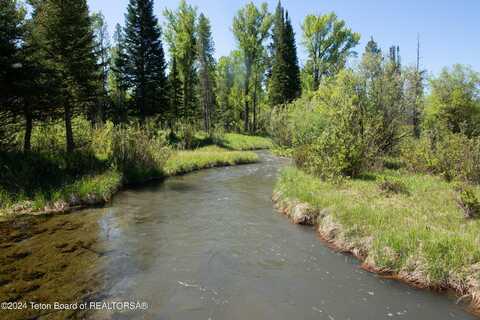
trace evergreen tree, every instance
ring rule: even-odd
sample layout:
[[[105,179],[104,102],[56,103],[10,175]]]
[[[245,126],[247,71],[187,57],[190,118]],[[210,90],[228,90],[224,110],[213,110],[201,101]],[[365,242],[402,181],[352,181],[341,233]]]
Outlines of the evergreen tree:
[[[109,111],[109,117],[116,123],[124,123],[128,120],[127,93],[128,86],[125,79],[127,59],[124,44],[124,36],[122,27],[117,23],[113,37],[114,41],[114,45],[111,49],[111,70],[109,77],[110,96],[112,100],[112,107]]]
[[[58,98],[63,110],[66,134],[66,151],[72,153],[75,147],[71,120],[74,112],[78,110],[84,112],[93,101],[94,93],[98,87],[98,70],[94,53],[94,38],[86,0],[45,0],[36,2],[34,9],[35,29],[35,35],[43,60],[61,81]]]
[[[292,25],[291,20],[287,11],[286,13],[285,35],[286,51],[286,57],[287,67],[289,79],[289,85],[287,88],[287,101],[291,101],[300,96],[301,94],[301,90],[300,71],[298,59],[296,43],[295,36]]]
[[[20,93],[18,89],[19,75],[24,64],[21,47],[20,45],[24,38],[25,32],[24,25],[25,11],[20,8],[16,0],[5,0],[0,2],[0,146],[9,143],[7,132],[9,128],[15,121],[16,112],[19,107],[18,102]]]
[[[135,108],[135,113],[139,115],[142,122],[147,117],[159,114],[165,115],[167,107],[166,79],[165,72],[166,66],[163,48],[161,38],[161,32],[157,19],[153,13],[153,0],[130,0],[127,8],[124,44],[125,54],[123,58],[124,70],[124,79],[128,87],[132,92]]]
[[[213,75],[215,66],[214,65],[215,63],[213,55],[214,51],[214,45],[211,32],[210,22],[202,13],[199,17],[198,28],[198,34],[197,45],[199,65],[200,91],[203,108],[204,131],[210,132],[215,113],[214,88],[214,84]]]
[[[108,31],[108,27],[105,21],[104,15],[100,12],[92,14],[93,29],[95,38],[95,53],[97,57],[97,63],[99,67],[99,73],[100,82],[99,95],[97,103],[98,105],[92,113],[91,118],[94,123],[98,122],[103,123],[106,121],[106,115],[110,104],[109,97],[108,82],[110,67],[111,50]]]
[[[295,35],[288,14],[284,12],[284,9],[279,1],[274,17],[274,25],[272,37],[273,41],[272,49],[273,55],[271,74],[269,85],[269,101],[272,106],[287,103],[291,101],[300,95],[300,73],[298,64],[298,60],[295,41]]]

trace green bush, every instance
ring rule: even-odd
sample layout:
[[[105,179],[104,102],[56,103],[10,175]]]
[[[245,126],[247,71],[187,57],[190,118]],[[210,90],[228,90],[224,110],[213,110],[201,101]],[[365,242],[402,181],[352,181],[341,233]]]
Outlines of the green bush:
[[[455,134],[462,133],[469,137],[480,136],[480,74],[474,71],[469,67],[461,65],[455,65],[450,69],[444,68],[438,78],[431,79],[431,94],[428,99],[425,111],[425,118],[424,125],[426,129],[446,129]]]
[[[447,180],[458,180],[467,181],[473,183],[480,183],[480,138],[476,137],[470,138],[462,134],[456,134],[445,132],[441,134],[426,134],[420,139],[411,139],[404,142],[401,149],[401,156],[404,162],[409,169],[415,172],[421,172],[441,175]]]
[[[306,96],[292,102],[288,105],[276,107],[272,112],[269,134],[277,145],[284,147],[294,147],[311,144],[317,138],[319,134],[326,126],[326,119],[319,107],[319,103],[315,96]]]
[[[146,130],[137,125],[132,125],[128,126],[119,126],[114,129],[112,135],[111,160],[113,165],[123,172],[126,183],[133,183],[140,182],[148,178],[159,177],[163,175],[163,167],[170,155],[170,150],[167,146],[167,141],[165,135],[153,137],[148,134]]]
[[[462,210],[464,214],[465,218],[478,218],[480,215],[480,201],[476,196],[474,188],[470,186],[466,185],[459,185],[456,187],[457,195],[457,204]]]
[[[379,155],[379,149],[376,144],[378,131],[375,117],[368,115],[364,105],[363,97],[358,92],[358,88],[361,84],[361,79],[350,71],[343,71],[336,77],[321,87],[317,93],[318,111],[322,116],[322,122],[326,124],[322,130],[317,130],[317,136],[308,149],[300,150],[305,161],[303,166],[310,172],[324,179],[330,179],[339,176],[345,176],[354,177],[371,168],[377,160]]]

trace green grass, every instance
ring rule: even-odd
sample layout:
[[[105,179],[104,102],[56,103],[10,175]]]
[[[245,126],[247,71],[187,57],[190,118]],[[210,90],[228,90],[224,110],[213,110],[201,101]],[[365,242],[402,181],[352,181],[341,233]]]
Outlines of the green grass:
[[[36,186],[35,190],[28,193],[10,193],[0,187],[0,216],[5,216],[17,213],[25,213],[49,211],[63,211],[63,205],[68,203],[72,206],[100,204],[110,199],[127,181],[124,174],[114,169],[109,169],[100,173],[82,176],[70,182],[51,186]],[[188,173],[196,170],[215,167],[250,163],[258,161],[258,157],[255,153],[246,151],[232,151],[215,146],[210,146],[193,150],[173,152],[165,164],[163,168],[135,168],[134,174],[128,169],[129,178],[128,183],[137,183],[151,179]]]
[[[225,134],[221,143],[221,146],[232,150],[251,150],[270,149],[274,146],[270,138],[263,137],[257,136],[251,136],[233,133]]]
[[[236,151],[231,151],[215,146],[210,146],[208,147],[200,148],[196,150],[180,151],[172,155],[167,162],[164,168],[165,174],[169,176],[183,174],[200,169],[220,166],[241,164],[250,163],[258,161],[258,157],[254,152]]]
[[[369,261],[373,261],[375,266],[393,271],[420,274],[429,285],[434,286],[457,285],[464,286],[467,282],[480,280],[480,270],[474,266],[480,262],[480,220],[466,220],[455,202],[454,185],[434,176],[409,174],[391,170],[387,170],[379,174],[366,175],[363,179],[348,180],[339,184],[324,182],[297,169],[287,168],[282,172],[275,190],[281,192],[283,198],[296,199],[310,204],[319,209],[328,209],[329,214],[334,221],[342,226],[339,237],[343,240],[367,251]],[[381,189],[381,182],[389,179],[402,184],[408,192],[386,193]],[[480,197],[480,190],[477,186],[475,193]]]

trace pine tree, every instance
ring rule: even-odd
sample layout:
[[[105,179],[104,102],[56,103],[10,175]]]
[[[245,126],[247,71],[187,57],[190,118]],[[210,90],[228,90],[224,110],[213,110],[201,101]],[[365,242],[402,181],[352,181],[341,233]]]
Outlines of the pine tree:
[[[95,53],[97,57],[97,63],[99,67],[100,86],[99,91],[98,104],[91,116],[93,123],[104,123],[106,120],[106,115],[110,105],[108,87],[108,80],[110,69],[111,49],[110,44],[108,30],[104,15],[100,12],[92,14],[92,21],[95,39]]]
[[[285,13],[284,9],[279,1],[274,17],[273,40],[272,50],[273,52],[273,57],[270,81],[269,86],[269,101],[272,106],[287,103],[300,96],[300,72],[298,64],[298,60],[295,41],[295,36],[288,13]]]
[[[214,82],[213,77],[215,60],[213,56],[214,50],[214,46],[211,31],[210,21],[202,14],[200,13],[198,25],[198,34],[197,45],[199,65],[200,88],[201,98],[203,106],[203,112],[204,128],[206,132],[210,132],[215,112],[214,107],[215,107],[214,94]]]
[[[110,89],[110,94],[113,104],[109,114],[110,118],[116,123],[124,123],[128,120],[127,97],[127,92],[128,86],[125,79],[127,59],[124,46],[124,36],[122,27],[118,24],[116,24],[114,35],[113,37],[114,41],[114,45],[111,50],[111,71],[109,75]]]
[[[167,101],[166,78],[165,74],[166,66],[163,48],[161,38],[161,30],[158,24],[158,20],[153,13],[153,0],[130,0],[127,10],[126,19],[124,46],[125,50],[125,70],[124,78],[130,90],[132,90],[135,107],[135,113],[137,113],[142,121],[147,117],[159,114],[164,116],[167,108]]]
[[[5,0],[0,2],[0,96],[0,146],[9,142],[5,140],[8,138],[6,133],[9,124],[13,124],[18,101],[18,80],[19,82],[18,74],[24,63],[21,50],[19,43],[24,39],[24,20],[25,12],[20,9],[16,0]]]
[[[286,92],[286,101],[290,102],[301,95],[301,90],[300,71],[297,53],[296,41],[295,40],[295,35],[288,12],[286,12],[285,32],[286,54],[286,58],[288,74],[288,84]]]
[[[75,111],[84,112],[93,101],[98,85],[98,70],[94,53],[94,38],[86,0],[45,0],[36,3],[34,8],[35,30],[35,37],[45,63],[55,74],[57,78],[62,80],[59,90],[59,103],[63,107],[66,135],[66,151],[72,153],[75,147],[71,120]]]
[[[18,5],[16,0],[6,0],[1,2],[0,3],[0,21],[1,21],[0,36],[0,107],[5,107],[9,99],[8,95],[10,91],[8,87],[12,83],[15,66],[19,66],[20,51],[17,44],[22,40],[24,31],[23,28],[23,23],[24,15],[18,9]]]

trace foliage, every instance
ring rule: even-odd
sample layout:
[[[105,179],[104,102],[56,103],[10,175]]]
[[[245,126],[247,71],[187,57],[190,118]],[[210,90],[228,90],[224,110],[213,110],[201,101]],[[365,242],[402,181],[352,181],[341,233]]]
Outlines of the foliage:
[[[127,183],[132,183],[141,182],[147,179],[162,177],[163,173],[163,166],[171,154],[167,146],[166,137],[162,134],[155,136],[138,126],[126,126],[122,125],[115,128],[112,133],[111,160],[112,164],[124,174],[124,178]]]
[[[463,133],[470,137],[480,135],[480,74],[465,66],[459,65],[454,65],[452,69],[444,69],[439,76],[430,81],[431,89],[431,94],[428,99],[425,114],[425,127],[430,130],[446,128],[454,133]]]
[[[377,159],[379,151],[375,143],[377,131],[374,115],[367,114],[364,98],[359,92],[359,88],[362,82],[360,78],[351,71],[342,71],[334,78],[319,89],[316,98],[319,104],[318,109],[325,123],[325,127],[317,136],[309,148],[303,150],[308,150],[304,166],[307,171],[326,179],[342,176],[356,176],[372,166]]]
[[[372,38],[367,45],[358,72],[363,81],[364,90],[366,98],[366,110],[370,115],[376,119],[378,125],[376,138],[375,142],[382,151],[387,154],[394,152],[400,140],[401,136],[400,127],[405,121],[405,110],[403,98],[404,80],[401,74],[399,51],[398,47],[394,50],[392,49],[389,57],[384,57],[377,45]]]
[[[38,44],[39,53],[42,58],[42,62],[52,69],[56,78],[61,79],[62,82],[58,90],[59,94],[58,100],[63,109],[65,124],[66,150],[71,154],[74,150],[75,146],[71,123],[73,113],[77,110],[85,112],[85,108],[92,103],[89,97],[98,88],[96,75],[98,71],[94,51],[94,37],[86,0],[47,0],[35,4],[34,8],[33,19],[35,26],[35,38]]]
[[[203,110],[204,130],[209,133],[213,128],[215,123],[215,108],[214,83],[215,61],[213,56],[214,52],[214,46],[211,31],[210,21],[202,14],[200,14],[198,24],[198,33],[197,46],[199,65],[200,91],[202,104],[203,104]]]
[[[169,46],[170,54],[175,60],[178,72],[178,79],[181,84],[181,99],[182,105],[177,107],[177,112],[180,119],[191,122],[197,117],[199,112],[197,102],[197,86],[198,78],[196,64],[198,55],[197,46],[197,9],[187,4],[185,0],[181,0],[176,11],[168,10],[164,10],[164,15],[167,21],[165,32],[165,37]],[[172,96],[171,99],[176,98],[176,96]]]
[[[133,95],[133,100],[135,107],[134,114],[139,115],[141,120],[144,121],[146,117],[165,113],[166,100],[166,79],[165,72],[166,66],[161,38],[161,32],[157,19],[153,13],[153,0],[130,0],[127,10],[126,19],[126,25],[124,29],[123,47],[125,51],[120,51],[117,59],[121,59],[122,71],[121,77],[128,89],[132,91]]]
[[[354,32],[345,26],[345,22],[337,18],[335,12],[323,15],[307,15],[302,25],[303,35],[303,43],[308,53],[309,60],[307,62],[307,67],[309,68],[313,90],[317,89],[323,77],[333,75],[340,71],[345,65],[348,57],[355,55],[353,49],[359,42],[360,38],[360,34]]]
[[[250,83],[253,71],[258,71],[260,64],[261,58],[264,52],[263,44],[268,36],[272,21],[271,15],[268,12],[267,4],[263,3],[259,9],[251,2],[239,10],[233,21],[233,32],[243,56],[245,69],[244,88],[244,102],[245,106],[244,111],[244,130],[249,133],[252,128],[250,121],[250,107],[249,103],[250,93]],[[256,129],[255,117],[256,107],[255,102],[253,108],[254,116],[253,129]],[[258,81],[253,81],[256,89]],[[254,102],[257,99],[254,93]]]
[[[470,138],[462,134],[455,134],[446,132],[440,135],[426,134],[419,140],[415,139],[406,140],[402,145],[401,150],[402,159],[409,169],[415,172],[423,172],[441,175],[448,180],[456,180],[467,181],[473,183],[480,183],[480,140],[478,137]]]
[[[476,195],[475,189],[467,185],[461,184],[456,187],[457,194],[457,204],[463,211],[465,218],[478,218],[480,215],[480,201]]]
[[[271,72],[268,84],[269,103],[273,106],[288,103],[300,96],[301,91],[300,84],[300,72],[295,41],[295,36],[288,13],[284,9],[279,2],[274,15],[274,24],[272,34],[272,57],[272,62]]]

